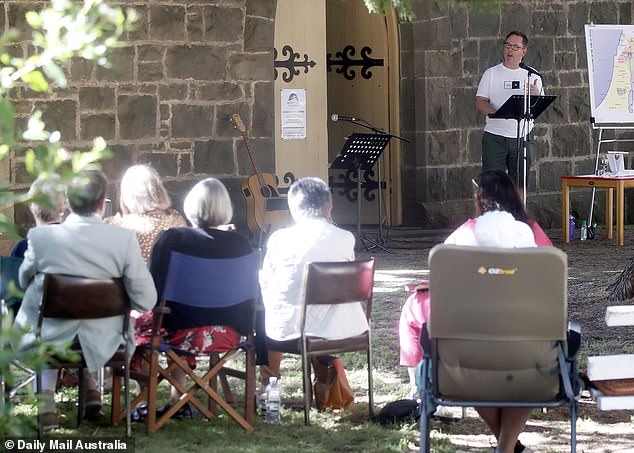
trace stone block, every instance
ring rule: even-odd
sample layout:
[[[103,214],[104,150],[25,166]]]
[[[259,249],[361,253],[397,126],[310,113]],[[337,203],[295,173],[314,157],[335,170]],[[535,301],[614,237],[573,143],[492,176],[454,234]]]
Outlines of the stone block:
[[[451,130],[449,131],[439,131],[429,132],[427,136],[427,144],[428,154],[427,165],[431,166],[448,165],[455,164],[460,161],[462,144],[459,142],[460,134],[459,130]]]
[[[558,97],[537,120],[541,124],[565,124],[569,123],[568,102],[568,98],[569,90],[556,90],[558,91],[548,94],[556,94]]]
[[[426,119],[430,131],[447,129],[451,123],[451,114],[449,106],[450,96],[451,82],[446,79],[430,79],[427,79],[425,92],[426,104]]]
[[[152,152],[139,155],[139,163],[148,163],[163,177],[170,177],[178,175],[177,154],[159,153],[150,153]]]
[[[540,72],[545,71],[557,70],[559,69],[554,63],[554,41],[550,36],[545,38],[538,38],[532,39],[525,59],[530,62],[530,65],[534,67]]]
[[[488,68],[501,62],[503,58],[503,43],[501,39],[497,38],[491,39],[482,39],[480,42],[479,62],[480,66],[480,71],[483,72]]]
[[[216,106],[215,117],[214,122],[215,126],[214,131],[215,135],[219,137],[235,137],[237,133],[232,124],[231,119],[231,115],[236,113],[239,114],[243,123],[247,129],[248,136],[252,136],[252,131],[250,130],[251,120],[252,119],[249,105],[245,103],[236,103],[232,104],[222,104]]]
[[[556,36],[554,39],[554,51],[557,52],[571,52],[569,51],[575,52],[576,47],[576,40],[575,38]]]
[[[137,45],[137,52],[139,61],[145,62],[154,61],[162,61],[165,51],[165,47],[157,45]]]
[[[233,82],[217,81],[219,82],[199,83],[193,86],[192,98],[197,100],[214,102],[229,101],[236,101],[244,98],[243,85],[239,83]]]
[[[214,107],[207,105],[172,104],[172,117],[171,121],[173,137],[180,138],[185,138],[208,137],[213,135]]]
[[[539,181],[538,190],[545,191],[557,191],[561,193],[561,176],[566,175],[570,175],[573,169],[570,161],[566,160],[562,161],[557,161],[541,162],[539,165]]]
[[[400,107],[401,129],[403,132],[416,131],[415,118],[416,118],[415,113],[417,102],[415,95],[415,85],[413,80],[405,80],[401,79],[400,90]]]
[[[186,10],[183,6],[175,5],[150,5],[149,18],[150,16],[150,27],[149,29],[150,39],[154,41],[183,41],[186,39],[185,26],[185,14]]]
[[[275,19],[276,13],[276,0],[246,0],[246,16],[255,16],[262,17],[270,19]]]
[[[189,5],[187,8],[187,37],[189,42],[204,42],[204,38],[203,7],[196,5]]]
[[[507,33],[514,30],[518,30],[524,33],[530,38],[534,31],[526,28],[528,25],[533,14],[533,9],[530,2],[505,2],[504,6],[502,7],[501,14],[500,36],[503,40]],[[496,36],[494,32],[492,36]]]
[[[119,127],[119,138],[124,139],[151,138],[157,136],[157,99],[153,96],[135,96],[123,95],[118,97],[117,102],[117,112]]]
[[[425,52],[426,69],[425,74],[427,77],[450,76],[460,75],[460,53],[452,51],[440,51],[430,50]]]
[[[590,11],[589,3],[584,2],[580,3],[571,3],[568,7],[568,34],[574,36],[584,36],[584,26],[589,23]]]
[[[589,94],[588,90],[571,89],[569,93],[569,116],[571,122],[589,122],[591,114]]]
[[[261,172],[275,174],[275,154],[270,151],[274,149],[274,138],[254,138],[250,140],[250,147],[257,165]],[[247,152],[240,139],[236,145],[236,157],[238,166],[237,171],[238,175],[247,176],[252,175],[254,171]]]
[[[422,21],[413,23],[413,42],[416,49],[435,50],[451,48],[452,37],[451,30],[451,25],[448,18],[435,21]]]
[[[114,88],[104,87],[79,87],[79,106],[81,110],[109,110],[114,108],[115,92]]]
[[[254,100],[252,120],[252,135],[256,137],[271,137],[275,135],[275,119],[273,105],[274,107],[274,86],[273,82],[258,82],[254,84]]]
[[[45,5],[32,2],[26,2],[11,2],[5,3],[6,10],[9,28],[10,27],[18,31],[20,36],[31,36],[32,30],[26,21],[25,15],[29,10],[40,9]]]
[[[576,44],[577,66],[578,69],[584,69],[587,76],[587,50],[585,40],[585,35],[580,37],[576,38]]]
[[[589,21],[588,23],[603,24],[614,24],[618,23],[618,10],[619,9],[615,8],[614,2],[608,1],[599,2],[595,1],[589,3],[590,8]],[[625,22],[629,24],[631,22]]]
[[[571,124],[553,125],[551,129],[551,139],[550,143],[551,153],[552,157],[568,157],[585,155],[591,152],[591,134],[587,125]]]
[[[466,132],[468,144],[467,149],[468,154],[467,158],[469,162],[475,163],[481,165],[482,155],[482,140],[483,130],[484,124],[481,128],[477,128],[470,129]]]
[[[159,117],[161,122],[166,122],[170,120],[172,116],[171,113],[171,106],[168,104],[161,104],[159,108]]]
[[[474,58],[469,58],[471,59],[465,59],[463,60],[462,69],[463,75],[470,75],[474,76],[476,75],[480,75],[478,60]]]
[[[135,154],[131,146],[113,145],[108,147],[112,154],[110,158],[100,161],[102,169],[111,181],[119,181],[127,169],[135,163]]]
[[[135,52],[133,47],[124,47],[122,48],[113,49],[108,55],[108,60],[111,66],[108,68],[97,66],[95,75],[98,80],[103,81],[130,82],[134,80],[134,54]]]
[[[562,87],[582,87],[583,83],[582,74],[578,71],[562,71],[558,72],[559,84]]]
[[[268,51],[274,40],[274,21],[261,18],[247,16],[245,21],[244,40],[244,50],[256,52],[261,51]]]
[[[476,111],[475,106],[475,90],[472,88],[454,88],[451,93],[450,104],[450,109],[451,127],[469,127],[478,126],[480,123],[480,118],[481,114]]]
[[[134,7],[138,17],[134,25],[133,30],[127,33],[128,37],[128,41],[143,41],[149,39],[149,6],[146,4],[135,4]]]
[[[223,80],[225,77],[225,68],[227,55],[226,49],[221,46],[175,46],[167,50],[166,61],[166,70],[168,78],[182,79],[211,80]]]
[[[89,80],[92,78],[95,66],[96,66],[94,62],[80,58],[72,58],[70,65],[70,78],[72,82],[85,81]]]
[[[228,77],[230,80],[249,81],[269,81],[273,80],[274,71],[273,64],[272,52],[267,53],[253,54],[240,53],[232,54],[229,58],[229,68]]]
[[[180,176],[190,174],[192,171],[192,157],[191,153],[178,153],[178,161],[177,159],[178,167],[178,175]]]
[[[463,58],[467,59],[468,58],[473,58],[477,57],[479,45],[478,47],[478,41],[474,39],[465,39],[461,41],[461,47],[463,55]]]
[[[556,52],[554,55],[554,67],[558,69],[563,71],[576,69],[577,65],[577,54],[570,52]]]
[[[631,24],[633,19],[632,14],[632,6],[631,2],[626,2],[628,3],[623,3],[619,5],[619,24]]]
[[[141,82],[159,81],[164,79],[163,66],[161,62],[138,62],[138,80]]]
[[[474,10],[469,12],[469,19],[468,36],[473,37],[499,37],[500,23],[501,19],[499,14],[490,11],[482,10]]]
[[[40,103],[36,103],[36,108],[43,111],[43,120],[46,125],[46,129],[51,132],[57,130],[61,131],[62,141],[66,142],[77,139],[76,120],[77,114],[77,105],[76,101],[70,100],[55,101]]]
[[[91,140],[97,137],[102,137],[107,140],[113,139],[115,135],[115,117],[111,114],[97,114],[93,115],[82,115],[80,119],[81,123],[80,138],[82,140]]]
[[[467,38],[468,22],[468,15],[466,9],[462,8],[453,10],[449,17],[451,28],[450,27],[452,39],[462,39]]]
[[[573,165],[572,174],[576,175],[591,174],[594,172],[595,166],[595,156],[591,155],[584,158],[573,161]]]
[[[459,199],[471,199],[473,196],[473,186],[472,179],[476,178],[481,172],[481,165],[462,165],[460,166],[449,166],[447,169],[447,186],[446,199],[450,199],[454,200]]]
[[[566,31],[566,15],[564,11],[535,11],[532,16],[533,19],[532,24],[532,35],[551,36],[556,36],[565,35]]]
[[[401,49],[400,54],[400,62],[401,80],[415,78],[416,74],[414,67],[415,53],[413,50],[407,50]]]
[[[163,83],[159,84],[158,88],[159,98],[161,102],[164,101],[176,100],[181,101],[188,99],[188,86],[187,82],[181,83],[176,82],[170,83]],[[163,119],[162,115],[160,119]]]
[[[239,42],[243,36],[243,24],[244,18],[242,9],[223,6],[209,6],[204,8],[203,12],[205,37],[205,41],[230,42]]]
[[[196,174],[233,175],[236,173],[234,153],[234,141],[230,139],[228,140],[219,140],[199,141],[195,142],[193,158],[193,172]]]

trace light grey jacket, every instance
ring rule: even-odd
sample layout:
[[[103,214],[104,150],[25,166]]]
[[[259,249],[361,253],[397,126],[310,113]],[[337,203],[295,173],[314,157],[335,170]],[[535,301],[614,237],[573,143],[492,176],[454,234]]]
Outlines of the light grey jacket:
[[[20,268],[19,279],[21,286],[26,289],[23,302],[15,321],[18,326],[27,327],[31,330],[22,341],[22,347],[35,341],[34,329],[37,323],[42,296],[44,273],[57,273],[94,278],[122,278],[133,308],[141,312],[148,312],[156,303],[157,295],[152,278],[142,257],[136,236],[132,231],[111,225],[104,224],[98,215],[82,216],[71,214],[62,224],[39,226],[31,229],[28,234],[28,246],[23,263]],[[94,371],[103,366],[121,344],[122,318],[117,316],[95,320],[69,320],[45,319],[42,328],[42,341],[59,343],[67,342],[78,336],[89,370]],[[135,346],[133,331],[131,322],[128,348],[132,354]]]

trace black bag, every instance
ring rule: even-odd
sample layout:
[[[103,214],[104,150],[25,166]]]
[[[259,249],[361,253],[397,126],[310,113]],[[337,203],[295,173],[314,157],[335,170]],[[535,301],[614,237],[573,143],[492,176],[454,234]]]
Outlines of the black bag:
[[[387,403],[375,418],[375,421],[383,425],[400,423],[406,421],[413,421],[420,418],[420,404],[417,400],[409,399],[403,399]]]

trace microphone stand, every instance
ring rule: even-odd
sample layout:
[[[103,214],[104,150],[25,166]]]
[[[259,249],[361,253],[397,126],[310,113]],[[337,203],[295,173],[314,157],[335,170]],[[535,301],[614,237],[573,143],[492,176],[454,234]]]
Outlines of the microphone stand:
[[[379,220],[379,233],[378,240],[376,243],[365,238],[375,246],[380,248],[386,252],[393,253],[386,248],[386,240],[383,239],[383,220],[381,216],[383,209],[383,204],[382,199],[383,195],[382,191],[381,172],[382,166],[381,159],[378,159],[378,192],[379,204],[378,208]],[[338,119],[338,121],[345,121],[350,122],[358,126],[371,130],[376,134],[386,135],[391,138],[395,138],[407,143],[411,143],[411,141],[402,137],[388,133],[372,125],[366,121],[360,118],[347,118],[345,119]],[[357,196],[361,197],[360,178],[360,173],[358,169],[357,173],[358,191]],[[360,217],[360,212],[357,212],[357,216]],[[363,240],[359,232],[359,237]]]

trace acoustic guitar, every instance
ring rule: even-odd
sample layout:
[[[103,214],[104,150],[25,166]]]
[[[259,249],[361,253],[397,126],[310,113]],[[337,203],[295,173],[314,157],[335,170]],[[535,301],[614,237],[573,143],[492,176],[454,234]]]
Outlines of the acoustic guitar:
[[[258,168],[254,157],[249,145],[249,141],[246,134],[246,129],[239,115],[234,113],[230,119],[241,134],[252,165],[254,173],[242,181],[241,189],[246,201],[247,210],[246,215],[247,223],[251,232],[255,234],[261,232],[268,234],[289,224],[290,216],[285,199],[279,192],[276,175],[268,173],[262,173]],[[284,208],[280,208],[280,204],[284,204]]]

